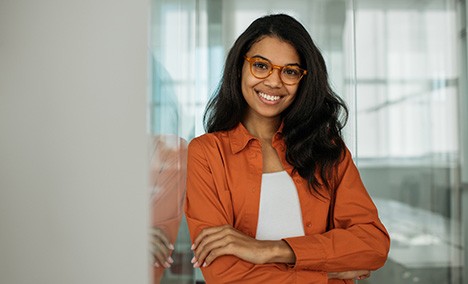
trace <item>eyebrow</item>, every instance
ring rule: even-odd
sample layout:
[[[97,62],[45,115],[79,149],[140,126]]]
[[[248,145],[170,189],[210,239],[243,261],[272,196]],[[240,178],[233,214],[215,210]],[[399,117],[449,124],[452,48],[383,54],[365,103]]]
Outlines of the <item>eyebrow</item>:
[[[267,61],[271,63],[271,60],[268,59],[260,55],[254,55],[250,57],[253,58],[259,58]],[[296,66],[300,67],[302,66],[298,63],[290,63],[283,66]]]

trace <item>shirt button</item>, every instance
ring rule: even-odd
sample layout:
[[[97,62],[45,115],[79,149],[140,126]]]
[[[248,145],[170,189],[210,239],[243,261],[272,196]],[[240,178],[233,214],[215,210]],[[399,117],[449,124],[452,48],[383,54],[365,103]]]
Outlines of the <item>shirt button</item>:
[[[255,188],[251,188],[251,192],[254,193],[255,193]]]
[[[312,226],[311,222],[307,222],[306,225],[308,228],[312,227]]]

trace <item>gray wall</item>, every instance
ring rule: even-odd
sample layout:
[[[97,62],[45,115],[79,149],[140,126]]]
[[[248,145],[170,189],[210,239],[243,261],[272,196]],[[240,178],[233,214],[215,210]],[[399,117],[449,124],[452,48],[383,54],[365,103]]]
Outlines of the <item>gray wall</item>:
[[[141,0],[122,1],[84,0],[80,1],[60,0],[2,0],[0,4],[0,283],[16,284],[29,283],[148,283],[147,230],[147,149],[146,118],[147,20],[149,2]]]

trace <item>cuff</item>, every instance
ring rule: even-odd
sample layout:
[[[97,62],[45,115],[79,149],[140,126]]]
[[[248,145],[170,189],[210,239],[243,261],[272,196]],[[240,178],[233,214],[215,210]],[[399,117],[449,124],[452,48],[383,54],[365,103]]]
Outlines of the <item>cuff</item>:
[[[326,252],[324,247],[318,238],[311,236],[302,236],[300,237],[287,238],[283,239],[290,246],[294,253],[296,258],[296,261],[294,265],[291,265],[292,268],[298,270],[306,270],[323,271],[324,266],[327,259]]]

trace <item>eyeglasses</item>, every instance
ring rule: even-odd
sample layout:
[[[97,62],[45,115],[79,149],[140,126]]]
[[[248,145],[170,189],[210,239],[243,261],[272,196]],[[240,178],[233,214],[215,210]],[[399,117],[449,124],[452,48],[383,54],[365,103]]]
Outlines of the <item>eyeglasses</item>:
[[[302,69],[295,65],[278,66],[273,64],[268,60],[257,57],[250,57],[244,56],[245,60],[249,62],[250,66],[250,71],[253,76],[259,79],[264,79],[268,77],[272,74],[274,69],[278,69],[280,73],[280,77],[283,84],[288,85],[293,85],[297,84],[301,80],[303,76],[307,74],[307,70]]]

